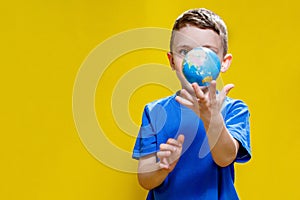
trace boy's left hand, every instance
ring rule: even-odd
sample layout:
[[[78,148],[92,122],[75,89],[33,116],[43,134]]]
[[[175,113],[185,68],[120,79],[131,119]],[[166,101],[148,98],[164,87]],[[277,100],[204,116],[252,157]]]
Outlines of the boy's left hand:
[[[221,111],[222,105],[226,97],[229,92],[234,86],[233,84],[229,84],[224,86],[222,90],[217,94],[216,83],[216,81],[212,81],[208,87],[209,88],[204,88],[199,86],[197,83],[193,83],[192,85],[194,92],[194,94],[190,94],[186,89],[181,90],[180,96],[177,96],[176,99],[179,103],[191,109],[203,120],[204,124],[210,123],[210,121],[219,115]]]

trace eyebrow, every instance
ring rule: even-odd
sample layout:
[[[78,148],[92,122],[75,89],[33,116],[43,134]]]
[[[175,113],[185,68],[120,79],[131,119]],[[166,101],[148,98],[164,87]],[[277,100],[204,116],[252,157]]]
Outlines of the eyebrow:
[[[193,47],[188,45],[182,44],[184,45],[179,45],[174,48],[188,48],[192,49],[197,47],[201,47],[199,46],[197,46]],[[219,51],[217,47],[206,44],[201,46],[202,47],[203,47],[215,50],[215,51]]]
[[[177,50],[182,48],[191,50],[192,49],[197,47],[201,47],[199,46],[197,46],[193,47],[185,44],[180,45],[176,46],[174,50]],[[203,47],[210,49],[216,53],[217,54],[219,53],[219,49],[217,47],[209,45],[210,44],[205,44],[200,46]]]
[[[186,48],[191,49],[196,47],[192,47],[188,45],[179,45],[175,47],[176,49],[181,48]]]
[[[208,48],[213,50],[217,52],[219,52],[219,49],[217,47],[209,45],[202,45],[202,47]]]

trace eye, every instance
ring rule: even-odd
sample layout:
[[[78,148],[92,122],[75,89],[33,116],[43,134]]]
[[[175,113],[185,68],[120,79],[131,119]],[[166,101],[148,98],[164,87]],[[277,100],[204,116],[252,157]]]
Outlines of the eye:
[[[215,54],[218,54],[216,50],[212,49],[209,50],[213,51]]]
[[[181,49],[180,51],[179,49],[179,54],[183,56],[185,56],[189,51],[186,49]]]
[[[216,54],[218,54],[218,50],[215,48],[208,46],[202,46],[209,49],[215,53]]]

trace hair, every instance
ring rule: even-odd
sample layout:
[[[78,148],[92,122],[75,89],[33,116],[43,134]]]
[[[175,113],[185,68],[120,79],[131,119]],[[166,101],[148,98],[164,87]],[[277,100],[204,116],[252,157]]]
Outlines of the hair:
[[[173,26],[172,31],[170,43],[170,51],[172,51],[173,40],[175,31],[179,31],[182,28],[188,26],[186,25],[191,25],[201,29],[208,29],[212,30],[218,34],[221,38],[221,43],[223,47],[223,55],[226,55],[228,50],[228,36],[226,24],[224,22],[218,15],[211,11],[207,9],[203,8],[198,8],[200,9],[192,9],[185,12],[178,17],[175,22]]]

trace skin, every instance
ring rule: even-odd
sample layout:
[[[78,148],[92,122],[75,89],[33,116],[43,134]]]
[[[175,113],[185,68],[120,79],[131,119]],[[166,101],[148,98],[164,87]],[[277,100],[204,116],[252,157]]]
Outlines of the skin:
[[[239,147],[239,143],[231,136],[226,128],[221,112],[222,105],[229,91],[234,87],[233,84],[225,85],[223,89],[216,95],[216,82],[212,81],[209,87],[200,87],[196,83],[190,84],[185,78],[182,72],[182,62],[185,55],[188,51],[196,47],[206,47],[211,49],[217,54],[221,61],[221,72],[223,73],[227,71],[231,63],[232,55],[228,54],[224,55],[220,36],[212,30],[206,29],[201,29],[194,26],[187,25],[174,33],[174,37],[171,52],[168,53],[168,57],[172,70],[174,70],[181,84],[182,89],[176,99],[179,103],[193,110],[203,121],[214,162],[221,167],[225,167],[232,163],[236,157]],[[141,186],[148,190],[152,189],[158,186],[164,181],[167,176],[175,167],[180,157],[182,150],[182,146],[184,142],[184,135],[180,134],[177,138],[171,138],[165,143],[160,145],[160,152],[143,157],[139,160],[138,173],[138,179]],[[159,162],[156,161],[159,157]]]

